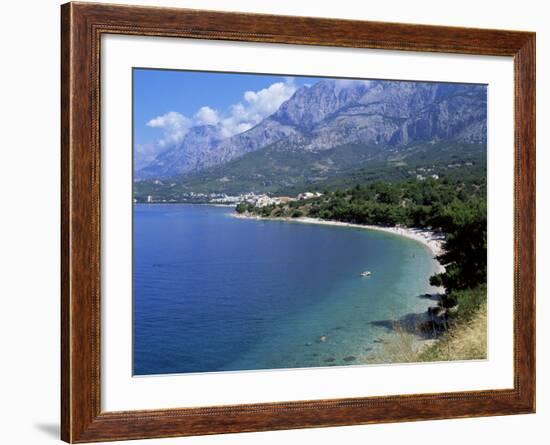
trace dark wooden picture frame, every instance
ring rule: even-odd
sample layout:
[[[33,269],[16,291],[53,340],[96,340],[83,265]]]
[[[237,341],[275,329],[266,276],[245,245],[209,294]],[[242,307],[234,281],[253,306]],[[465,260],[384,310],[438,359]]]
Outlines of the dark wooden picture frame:
[[[83,3],[69,3],[62,6],[61,87],[61,198],[61,297],[62,301],[61,328],[61,438],[70,443],[328,426],[529,413],[535,412],[535,33],[279,16]],[[117,34],[345,47],[505,56],[513,57],[515,76],[514,309],[514,385],[513,389],[292,402],[212,407],[120,412],[102,412],[100,400],[100,180],[100,70],[101,38],[102,34]]]

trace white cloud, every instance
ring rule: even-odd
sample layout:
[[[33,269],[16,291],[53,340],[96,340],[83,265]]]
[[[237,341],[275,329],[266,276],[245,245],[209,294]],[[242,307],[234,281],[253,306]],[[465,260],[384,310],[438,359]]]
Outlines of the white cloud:
[[[246,91],[243,95],[242,100],[232,105],[227,112],[222,114],[217,110],[207,106],[202,106],[190,119],[177,111],[172,111],[149,120],[146,125],[152,128],[162,129],[162,137],[153,143],[143,144],[136,144],[135,165],[137,169],[149,163],[161,152],[171,146],[181,143],[186,135],[193,126],[206,125],[214,125],[218,127],[220,136],[226,138],[248,130],[276,111],[282,103],[291,97],[296,90],[293,77],[286,77],[283,82],[272,83],[269,87],[256,91]]]
[[[171,111],[163,115],[154,118],[147,122],[147,126],[154,128],[163,128],[163,137],[157,141],[157,145],[161,148],[180,143],[188,132],[192,125],[192,121],[183,115],[175,111]]]
[[[219,123],[220,119],[218,111],[207,106],[203,106],[195,113],[194,118],[194,125],[216,125]]]
[[[285,101],[295,92],[296,88],[293,82],[279,82],[273,84],[267,88],[256,92],[248,91],[244,94],[244,98],[248,104],[248,111],[254,114],[262,115],[264,117],[273,113],[278,109],[281,104]]]
[[[273,84],[266,88],[256,91],[246,91],[243,96],[244,101],[233,105],[228,116],[220,121],[220,129],[221,133],[224,137],[228,137],[250,129],[266,117],[272,114],[279,108],[281,104],[292,96],[296,90],[293,78],[285,78],[285,82],[278,82]]]

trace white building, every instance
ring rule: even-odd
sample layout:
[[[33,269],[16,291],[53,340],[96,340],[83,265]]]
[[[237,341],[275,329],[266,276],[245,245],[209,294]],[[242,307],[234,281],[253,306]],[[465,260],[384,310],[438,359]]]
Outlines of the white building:
[[[265,207],[271,205],[277,204],[276,200],[266,195],[261,195],[256,199],[255,206],[260,208]]]
[[[310,199],[316,197],[321,196],[321,193],[317,192],[316,193],[308,192],[303,192],[305,193],[300,193],[297,197],[298,200],[303,200]]]

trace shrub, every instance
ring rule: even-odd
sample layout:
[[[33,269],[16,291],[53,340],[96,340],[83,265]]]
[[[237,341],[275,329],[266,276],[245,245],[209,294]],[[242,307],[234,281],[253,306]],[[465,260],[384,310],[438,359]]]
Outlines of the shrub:
[[[244,213],[247,211],[248,207],[246,203],[238,203],[236,207],[236,212],[240,214]]]

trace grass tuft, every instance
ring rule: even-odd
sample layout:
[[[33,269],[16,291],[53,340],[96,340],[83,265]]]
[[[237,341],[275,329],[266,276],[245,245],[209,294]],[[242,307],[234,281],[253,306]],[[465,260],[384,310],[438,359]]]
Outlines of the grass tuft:
[[[463,319],[459,321],[436,342],[419,350],[416,361],[426,362],[427,361],[441,361],[464,360],[486,359],[487,355],[487,308],[484,302],[479,308],[474,311],[468,319]]]
[[[453,292],[449,297],[457,302],[456,311],[451,314],[448,323],[448,329],[435,339],[423,340],[409,330],[405,330],[397,324],[394,327],[394,335],[385,341],[380,350],[375,356],[368,359],[368,363],[407,363],[485,359],[487,355],[487,319],[486,286],[482,285],[476,288]]]

